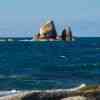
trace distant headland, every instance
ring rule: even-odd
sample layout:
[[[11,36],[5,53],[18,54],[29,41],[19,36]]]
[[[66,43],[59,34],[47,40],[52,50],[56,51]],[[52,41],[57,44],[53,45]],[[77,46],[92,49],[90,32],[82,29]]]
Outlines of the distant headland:
[[[43,24],[40,28],[39,34],[38,32],[33,38],[34,40],[39,41],[62,41],[60,40],[65,41],[72,41],[73,39],[72,31],[70,26],[68,26],[68,27],[63,29],[61,35],[58,35],[56,29],[55,24],[53,20],[51,20],[47,21],[44,25]]]

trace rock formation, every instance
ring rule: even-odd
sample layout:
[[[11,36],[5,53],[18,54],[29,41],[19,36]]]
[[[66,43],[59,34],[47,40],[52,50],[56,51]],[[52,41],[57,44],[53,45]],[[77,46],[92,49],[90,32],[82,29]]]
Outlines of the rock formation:
[[[67,29],[63,29],[61,36],[61,40],[68,41],[72,41],[72,34],[71,27],[68,27],[68,31]]]
[[[37,40],[41,40],[39,41],[44,40],[49,41],[53,40],[57,40],[57,41],[61,40],[66,41],[72,41],[72,32],[71,27],[68,27],[68,29],[65,29],[63,30],[61,35],[59,35],[57,34],[55,26],[54,21],[50,20],[48,21],[43,25],[40,27],[40,30],[38,34],[37,33],[35,39]]]
[[[70,41],[72,41],[72,31],[70,25],[68,28],[68,35],[70,36],[68,36]]]
[[[67,30],[65,28],[62,32],[61,36],[61,40],[62,40],[66,41],[67,35]]]
[[[48,21],[47,23],[43,25],[40,29],[40,39],[56,39],[57,35],[57,34],[54,22],[52,21]]]

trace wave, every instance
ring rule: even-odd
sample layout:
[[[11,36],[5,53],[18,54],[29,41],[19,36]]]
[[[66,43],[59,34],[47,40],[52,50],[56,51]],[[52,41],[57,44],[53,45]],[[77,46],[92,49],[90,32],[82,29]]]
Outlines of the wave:
[[[66,58],[66,56],[60,56],[60,58]]]
[[[0,39],[0,42],[6,42],[6,39]]]
[[[5,79],[10,78],[10,79],[23,78],[27,78],[29,76],[27,75],[0,75],[0,79]]]
[[[30,39],[26,39],[22,40],[17,40],[20,42],[33,42],[34,40],[33,39],[29,40]]]
[[[82,88],[86,87],[86,84],[82,83],[84,84],[82,84],[79,86],[74,88],[66,89],[60,89],[50,90],[46,90],[46,92],[62,92],[60,91],[67,92],[72,92],[80,90]]]
[[[0,39],[0,42],[16,42],[14,41],[21,42],[33,42],[35,40],[31,39],[12,39],[8,38],[10,39]]]
[[[31,91],[25,90],[23,91],[14,89],[9,91],[0,91],[0,97],[12,95],[19,93],[26,92],[35,92],[33,93],[40,92],[50,93],[59,92],[63,92],[61,91],[66,92],[72,92],[80,90],[82,88],[86,87],[86,84],[82,83],[84,84],[82,84],[79,86],[74,88],[66,89],[61,89],[47,90],[29,90]]]
[[[9,91],[0,91],[0,97],[11,95],[19,93],[20,91],[15,90],[11,90]]]

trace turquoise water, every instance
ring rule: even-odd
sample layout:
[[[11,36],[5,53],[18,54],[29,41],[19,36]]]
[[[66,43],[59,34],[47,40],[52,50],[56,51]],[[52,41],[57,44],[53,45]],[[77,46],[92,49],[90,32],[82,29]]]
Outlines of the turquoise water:
[[[30,42],[19,41],[19,39],[15,39],[18,41],[12,42],[0,42],[0,90],[9,90],[13,89],[24,90],[43,89],[49,89],[64,88],[68,88],[73,87],[79,85],[83,83],[90,84],[100,84],[100,38],[80,38],[73,42],[68,43],[64,42]]]

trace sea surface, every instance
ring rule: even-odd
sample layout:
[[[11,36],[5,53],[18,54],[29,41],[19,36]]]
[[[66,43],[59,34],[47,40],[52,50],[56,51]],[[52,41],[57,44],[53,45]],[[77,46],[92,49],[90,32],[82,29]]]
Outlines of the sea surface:
[[[22,39],[23,38],[16,38],[16,41],[1,41],[0,44],[0,90],[10,90],[14,89],[19,90],[33,90],[42,89],[42,90],[46,89],[71,88],[77,86],[84,83],[85,84],[93,85],[94,84],[100,84],[100,38],[77,38],[75,41],[71,42],[64,42],[60,41],[56,42],[39,42],[31,41],[26,38]]]

